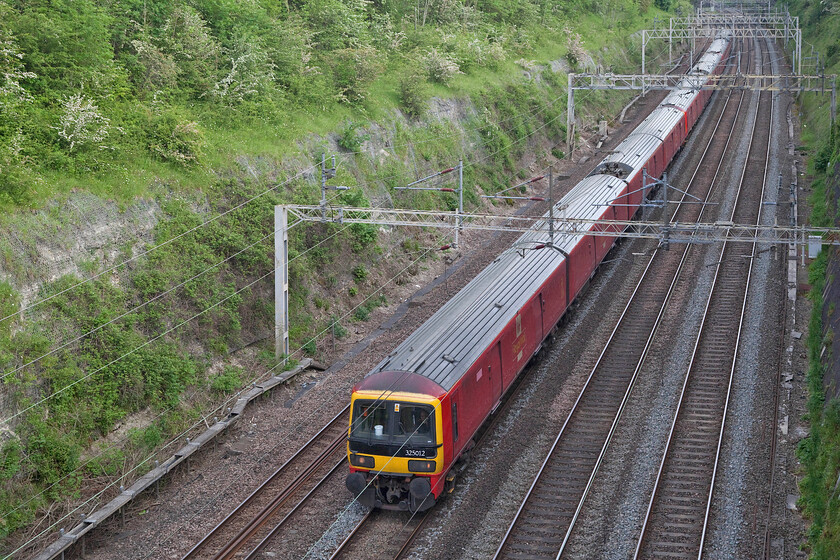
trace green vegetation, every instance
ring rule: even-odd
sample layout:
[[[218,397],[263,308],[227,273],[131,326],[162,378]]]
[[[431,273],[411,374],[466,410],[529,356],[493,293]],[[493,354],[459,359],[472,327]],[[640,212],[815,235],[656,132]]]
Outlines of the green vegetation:
[[[636,69],[640,56],[630,34],[650,19],[650,1],[484,0],[477,2],[431,0],[421,5],[400,0],[249,0],[0,0],[0,227],[16,235],[0,237],[0,318],[16,311],[24,299],[14,286],[38,287],[37,299],[54,297],[25,316],[0,321],[0,373],[10,409],[23,411],[0,436],[0,539],[27,524],[54,501],[77,497],[84,479],[123,477],[158,447],[256,375],[223,363],[231,353],[259,338],[257,330],[273,323],[270,293],[274,268],[272,214],[275,203],[315,204],[320,198],[318,181],[302,177],[278,183],[318,161],[333,140],[340,149],[340,165],[331,184],[351,186],[337,199],[347,206],[368,207],[374,199],[421,209],[457,208],[453,194],[394,191],[425,171],[448,167],[464,156],[465,204],[476,208],[480,194],[508,188],[522,157],[543,140],[539,161],[564,154],[555,145],[564,134],[564,76],[549,69],[557,60],[579,70],[594,61],[615,71]],[[291,341],[309,354],[318,354],[315,334],[330,329],[340,339],[347,331],[335,318],[352,309],[352,320],[364,321],[386,301],[383,295],[362,301],[373,271],[382,271],[385,255],[376,226],[325,224],[290,230]],[[79,192],[128,207],[141,197],[159,208],[151,242],[126,241],[114,263],[158,247],[127,265],[74,288],[103,267],[94,256],[79,265],[80,272],[50,281],[48,271],[36,268],[36,246],[56,241],[70,222],[51,201],[69,199]],[[579,102],[580,114],[612,115],[627,95],[596,93]],[[433,96],[471,107],[460,127],[441,117]],[[132,414],[154,417],[141,427],[129,429],[116,445],[101,442]],[[408,239],[394,253],[413,260],[422,247]],[[368,142],[383,150],[370,157],[364,153]],[[262,355],[266,370],[278,365]]]
[[[840,552],[840,489],[840,398],[836,395],[826,395],[824,380],[826,365],[837,359],[831,352],[833,333],[823,320],[834,312],[835,302],[823,302],[826,284],[838,281],[826,275],[830,260],[837,259],[834,254],[824,250],[811,265],[809,272],[810,294],[813,305],[808,336],[808,377],[809,396],[807,420],[810,424],[810,435],[799,443],[798,455],[805,471],[800,485],[802,511],[811,521],[807,545],[812,559],[826,560],[836,558]],[[835,170],[840,158],[840,128],[829,129],[828,104],[823,97],[807,95],[801,97],[803,121],[802,141],[809,154],[808,172],[814,176],[810,201],[812,206],[811,223],[816,226],[830,226],[840,224],[840,205],[836,200],[840,182]],[[815,60],[805,62],[804,73],[840,74],[840,4],[836,1],[797,0],[792,4],[791,13],[799,16],[804,29],[804,40],[818,51],[824,68],[814,69]]]

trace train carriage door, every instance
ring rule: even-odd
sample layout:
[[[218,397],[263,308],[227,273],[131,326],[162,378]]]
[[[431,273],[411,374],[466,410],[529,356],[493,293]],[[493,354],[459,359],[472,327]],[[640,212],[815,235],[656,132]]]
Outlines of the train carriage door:
[[[454,457],[464,447],[464,443],[459,436],[459,429],[458,406],[460,389],[456,387],[450,394],[450,422],[451,428],[449,432],[452,438],[452,453]]]
[[[489,356],[488,373],[490,377],[489,381],[491,389],[492,399],[495,409],[495,405],[501,397],[503,384],[503,376],[501,354],[501,343],[497,342],[492,349]],[[506,379],[504,385],[507,386],[509,382]]]
[[[545,303],[542,292],[540,292],[539,295],[539,329],[540,327],[539,337],[538,341],[541,341],[545,338],[547,330],[546,326]]]

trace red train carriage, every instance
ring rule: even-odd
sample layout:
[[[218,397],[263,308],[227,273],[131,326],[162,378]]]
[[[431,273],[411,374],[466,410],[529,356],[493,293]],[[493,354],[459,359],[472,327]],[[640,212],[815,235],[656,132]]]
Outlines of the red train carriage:
[[[502,396],[538,349],[614,244],[615,237],[557,234],[550,244],[547,221],[542,221],[529,230],[372,370],[353,390],[348,445],[350,471],[345,484],[365,506],[414,511],[429,509],[445,491],[452,491],[458,463],[473,444],[473,436],[499,403]],[[716,40],[683,81],[684,89],[673,91],[615,150],[557,204],[557,217],[627,220],[634,215],[642,199],[642,170],[659,177],[685,140],[711,93],[696,88],[708,74],[720,71],[729,49],[728,40]]]

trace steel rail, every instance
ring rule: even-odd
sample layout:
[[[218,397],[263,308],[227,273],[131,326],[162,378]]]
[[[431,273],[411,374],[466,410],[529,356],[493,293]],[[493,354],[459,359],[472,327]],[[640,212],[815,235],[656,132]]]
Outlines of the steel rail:
[[[181,560],[189,560],[197,557],[209,544],[211,539],[215,537],[234,522],[243,510],[255,502],[268,487],[286,473],[296,461],[330,430],[340,424],[347,424],[347,415],[350,410],[348,405],[340,412],[269,477],[263,482],[240,504],[221,521],[191,549],[183,556]],[[328,448],[332,447],[338,442],[346,441],[346,432],[339,437],[335,439],[329,444]],[[280,495],[287,493],[293,484],[299,481],[299,475]]]
[[[245,556],[244,560],[254,560],[268,543],[297,511],[320,489],[322,485],[334,475],[340,467],[344,466],[348,461],[347,455],[343,454],[342,458],[319,480],[317,484],[304,495],[301,499],[265,537],[261,539],[255,548]],[[218,560],[229,560],[234,556],[231,555]]]
[[[644,348],[635,368],[630,384],[614,419],[609,433],[588,482],[557,555],[557,559],[561,558],[575,527],[578,518],[584,506],[584,502],[588,496],[596,475],[605,456],[613,436],[635,383],[637,377],[647,358],[648,351],[660,326],[661,319],[670,301],[673,290],[682,273],[685,264],[692,249],[688,246],[683,254],[666,297],[662,304],[655,324],[649,335]],[[721,156],[712,180],[712,187],[709,191],[704,202],[708,202],[718,178],[725,158]],[[725,111],[724,107],[704,152],[704,156],[712,142],[722,120]],[[740,112],[744,97],[742,92],[733,122],[737,122]],[[689,188],[693,183],[702,165],[703,157],[701,162],[695,170],[689,182]],[[722,156],[726,153],[731,138],[731,134],[727,139]],[[697,219],[701,220],[705,207],[704,207]],[[658,247],[651,260],[656,257],[659,250]],[[729,103],[731,96],[731,89],[726,102]],[[681,198],[685,200],[686,194]],[[612,339],[607,344],[609,345]]]
[[[752,244],[742,308],[740,314],[737,339],[734,344],[735,350],[731,367],[725,402],[722,414],[722,419],[709,491],[698,559],[702,556],[716,480],[727,415],[738,356],[738,350],[743,330],[743,325],[746,314],[747,303],[749,298],[752,274],[755,262],[756,250],[756,244]],[[765,164],[761,181],[761,192],[758,199],[758,211],[756,219],[756,225],[761,223],[763,208],[762,202],[766,191],[767,178],[770,161],[770,152],[773,140],[772,117],[775,110],[775,97],[770,95],[770,116],[767,120],[768,137],[764,157]],[[765,39],[768,46],[768,58],[775,54],[769,42]],[[727,247],[725,243],[721,251],[721,262]],[[732,220],[735,216],[735,209],[733,209]],[[747,165],[743,168],[745,175]]]
[[[473,454],[481,445],[487,436],[492,433],[505,414],[516,400],[522,389],[527,374],[524,372],[514,380],[514,384],[508,391],[500,405],[492,415],[492,419],[487,426],[479,428],[475,444],[467,453]],[[360,530],[367,525],[376,522],[375,517],[370,514],[375,510],[370,510],[358,523],[330,557],[331,560],[341,557],[354,539],[358,537]],[[399,550],[395,556],[395,560],[401,557],[408,550],[414,539],[429,518],[428,511],[423,513],[422,520],[400,546]],[[538,354],[539,350],[533,355],[532,359]],[[415,517],[413,516],[406,525]],[[465,466],[460,470],[464,470]]]
[[[652,511],[657,498],[661,493],[661,483],[670,452],[674,443],[678,420],[685,409],[686,398],[689,382],[692,378],[691,373],[695,370],[700,344],[704,334],[708,332],[707,323],[708,314],[715,295],[724,254],[731,245],[725,244],[721,250],[710,292],[705,307],[700,330],[696,338],[694,347],[666,444],[663,454],[634,555],[634,559],[639,559],[652,525]],[[718,437],[713,468],[707,496],[704,518],[697,558],[701,558],[710,509],[720,451],[725,425],[725,417],[730,395],[737,355],[737,350],[741,335],[746,306],[749,281],[754,261],[755,245],[753,245],[746,282],[746,288],[739,317],[738,332],[736,339]],[[741,171],[736,202],[732,211],[732,218],[737,212],[753,142],[756,135],[758,116],[761,105],[759,97],[753,121],[753,129],[750,136],[747,159]],[[766,178],[768,159],[765,154],[764,176],[762,178],[762,197],[759,198],[757,223],[760,223],[761,206]],[[690,553],[685,553],[683,557],[691,559]],[[669,552],[670,557],[679,553]],[[767,151],[770,145],[769,137]],[[768,125],[771,119],[767,119]]]
[[[788,306],[783,302],[782,307],[782,319],[781,323],[784,327],[779,330],[778,355],[777,362],[778,371],[773,386],[773,411],[771,424],[769,458],[770,476],[767,495],[766,525],[763,533],[762,554],[762,560],[769,560],[771,552],[771,530],[776,469],[777,438],[779,429],[779,402],[783,371],[785,341],[788,316]],[[790,205],[789,211],[792,215],[795,211],[795,205]],[[774,61],[778,64],[778,60]]]
[[[329,560],[334,560],[340,557],[346,549],[350,542],[352,542],[354,538],[363,526],[365,526],[369,519],[376,510],[371,507],[347,536],[339,545],[337,549],[330,555]]]
[[[638,298],[638,294],[644,294],[647,290],[641,289],[650,281],[649,272],[654,263],[657,252],[649,262],[631,297],[612,332],[608,341],[564,423],[549,452],[497,550],[494,559],[501,556],[518,521],[522,519],[527,503],[535,496],[534,492],[568,427],[579,408],[582,400],[600,367],[605,356],[614,343],[617,334],[624,324],[628,311]],[[685,247],[672,279],[652,325],[637,365],[627,387],[595,464],[571,521],[565,533],[556,555],[560,557],[567,542],[593,480],[627,400],[635,380],[671,295],[688,252],[688,247]],[[689,188],[694,185],[700,169],[704,168],[715,134],[720,127],[731,100],[731,92],[721,111],[712,133],[689,182]],[[720,169],[725,151],[725,146],[718,159],[716,176]],[[732,122],[736,120],[741,105],[742,93],[737,110]],[[707,198],[711,193],[715,180],[711,180]],[[701,219],[702,209],[696,219]],[[683,194],[682,201],[688,195]]]

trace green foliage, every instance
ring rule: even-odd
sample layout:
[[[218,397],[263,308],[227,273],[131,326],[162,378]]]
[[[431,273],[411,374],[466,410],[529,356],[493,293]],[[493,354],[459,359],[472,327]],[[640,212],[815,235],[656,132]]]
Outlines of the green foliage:
[[[361,263],[353,268],[352,274],[354,279],[357,283],[361,283],[368,277],[369,273],[365,267]]]
[[[363,305],[356,308],[353,315],[354,319],[358,321],[366,321],[370,318],[370,314],[371,310],[367,306]]]
[[[410,128],[394,120],[395,138],[378,164],[357,157],[351,172],[346,165],[335,184],[375,186],[419,209],[455,208],[455,196],[437,193],[396,193],[392,190],[432,170],[452,166],[468,144],[485,162],[465,168],[465,201],[477,205],[478,185],[505,186],[535,130],[551,139],[562,131],[562,103],[548,103],[566,83],[558,76],[515,86],[519,75],[505,68],[505,60],[539,59],[539,65],[560,56],[565,40],[546,33],[591,6],[493,0],[468,3],[432,0],[416,11],[414,3],[359,0],[306,0],[283,2],[120,0],[0,0],[0,176],[0,208],[37,205],[57,193],[79,188],[123,202],[151,194],[163,210],[149,246],[173,241],[118,272],[58,296],[80,279],[71,275],[45,284],[39,297],[56,296],[25,324],[0,323],[0,368],[15,367],[48,352],[57,341],[96,332],[5,380],[10,399],[21,405],[57,393],[16,427],[20,440],[7,440],[0,457],[0,537],[30,521],[45,499],[32,497],[51,484],[50,500],[74,496],[81,476],[121,476],[138,452],[150,453],[198,413],[182,401],[188,386],[216,398],[239,388],[245,372],[231,367],[209,380],[205,371],[210,357],[244,345],[244,326],[271,324],[273,310],[266,303],[264,281],[244,290],[248,283],[271,274],[274,264],[269,235],[274,203],[314,203],[318,187],[301,179],[190,233],[192,229],[264,191],[266,185],[237,180],[240,165],[274,181],[278,166],[302,135],[340,132],[340,147],[356,153],[367,138],[359,129],[399,104],[411,117],[423,116],[430,95],[469,97],[482,112],[463,135],[442,120]],[[349,247],[360,266],[351,273],[357,282],[365,282],[380,234],[377,226],[357,224],[291,265],[292,344],[315,354],[314,332],[331,326],[339,339],[348,332],[338,320],[314,319],[312,306],[339,314],[343,308],[312,287],[311,277]],[[105,450],[79,473],[80,458],[100,449],[93,442],[130,416],[150,410],[163,416],[152,425],[130,430],[126,446]],[[296,228],[289,237],[292,256],[340,229]],[[0,260],[17,281],[30,273],[16,261],[9,242],[0,242]],[[8,283],[0,283],[0,314],[16,308],[20,299]],[[355,188],[339,195],[343,205],[369,207],[365,189]],[[386,303],[382,296],[366,301],[352,317],[367,321],[375,308]],[[331,295],[338,293],[337,266],[318,286]],[[128,242],[121,250],[129,257],[139,248]],[[354,297],[360,292],[354,284],[340,293]],[[84,124],[85,136],[74,136],[75,124]],[[160,296],[157,300],[127,314],[134,306]],[[405,250],[422,251],[413,240]],[[96,262],[81,269],[93,274]]]
[[[333,334],[337,339],[340,339],[347,335],[347,328],[343,327],[338,317],[332,316],[330,320],[330,327]]]
[[[301,13],[310,28],[318,32],[317,41],[320,49],[324,51],[332,51],[349,48],[355,48],[370,42],[369,29],[365,21],[366,9],[369,0],[308,0],[303,7]]]
[[[344,149],[351,152],[359,152],[361,148],[362,143],[369,139],[371,135],[358,132],[360,125],[348,119],[345,124],[340,133],[338,145]]]
[[[342,49],[334,51],[328,62],[330,66],[337,95],[337,101],[351,103],[358,103],[364,100],[368,95],[370,86],[382,71],[382,66],[379,61],[376,49],[370,47],[362,48]]]
[[[163,161],[185,166],[195,165],[200,162],[202,156],[204,144],[204,135],[197,122],[189,121],[182,113],[175,111],[164,111],[151,117],[146,128],[147,145],[150,152]]]
[[[384,296],[380,295],[378,296],[372,297],[363,304],[357,307],[354,311],[353,316],[356,321],[367,321],[370,317],[371,312],[375,309],[386,304],[387,300]]]
[[[307,340],[302,347],[303,351],[308,355],[311,356],[315,355],[317,351],[317,347],[316,340],[312,338]]]
[[[6,280],[0,280],[0,341],[8,341],[11,334],[13,324],[15,323],[14,317],[3,320],[2,319],[18,311],[20,302],[20,297],[11,285]]]
[[[404,73],[400,76],[398,86],[398,93],[400,104],[407,114],[412,117],[418,117],[424,114],[427,107],[429,94],[425,78],[421,73],[415,70]]]
[[[812,559],[825,560],[836,558],[840,547],[840,489],[837,482],[840,471],[840,399],[827,397],[824,386],[825,366],[838,358],[831,353],[833,331],[824,324],[824,316],[831,320],[833,303],[822,301],[826,288],[829,252],[823,250],[809,268],[810,297],[813,303],[807,338],[808,369],[807,374],[809,397],[807,419],[810,425],[809,436],[799,442],[797,453],[804,470],[800,485],[801,496],[799,503],[805,517],[811,521],[807,531],[807,543],[803,544]],[[811,157],[810,162],[815,177],[809,202],[812,207],[810,222],[816,226],[834,226],[838,207],[835,195],[838,177],[830,175],[832,164],[838,157],[838,130],[828,128],[827,106],[807,96],[802,101],[803,127],[802,138]],[[829,12],[831,3],[795,0],[790,11],[805,24],[803,39],[827,56],[820,58],[827,61],[826,74],[836,73],[840,66],[837,55],[837,31],[840,27],[840,14]]]
[[[90,0],[63,1],[43,0],[6,0],[13,9],[4,14],[9,18],[3,23],[15,34],[27,70],[36,74],[30,91],[36,96],[47,96],[55,98],[64,93],[74,93],[82,90],[95,91],[102,97],[117,93],[122,86],[124,78],[121,68],[113,63],[114,52],[109,41],[111,18],[105,9]]]
[[[234,366],[225,366],[224,371],[212,379],[210,384],[211,390],[217,393],[228,394],[232,393],[239,389],[242,385],[242,369]]]
[[[31,418],[26,430],[27,456],[33,475],[34,482],[48,486],[55,485],[61,481],[78,466],[80,451],[80,446],[69,440],[56,428],[39,419]],[[72,477],[70,481],[64,480],[64,485],[74,485],[77,481]],[[54,495],[58,495],[58,489],[54,488],[49,491]]]
[[[213,78],[216,74],[221,47],[199,12],[187,4],[181,4],[174,9],[161,31],[161,42],[164,52],[171,56],[177,67],[177,84],[197,98],[210,91],[213,86]]]
[[[0,452],[0,482],[4,482],[13,479],[20,471],[20,465],[22,457],[22,449],[19,440],[13,439],[4,443]]]

